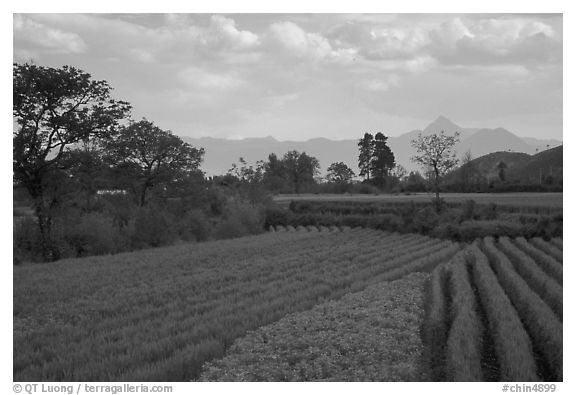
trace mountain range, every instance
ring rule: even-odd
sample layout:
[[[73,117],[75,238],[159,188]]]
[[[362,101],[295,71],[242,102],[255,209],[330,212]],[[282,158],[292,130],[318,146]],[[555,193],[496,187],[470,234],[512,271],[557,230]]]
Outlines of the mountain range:
[[[305,141],[279,141],[272,137],[256,138],[250,138],[235,140],[207,137],[199,138],[181,137],[184,141],[196,147],[203,147],[206,152],[201,168],[209,176],[225,174],[241,156],[250,164],[254,164],[258,160],[267,160],[269,153],[276,153],[279,157],[291,150],[296,150],[315,157],[319,160],[321,167],[321,174],[324,175],[329,165],[334,162],[344,162],[357,173],[358,141],[365,132],[361,132],[356,140],[332,140],[325,138],[315,138]],[[487,128],[465,128],[457,125],[444,116],[440,116],[422,130],[416,130],[397,136],[388,138],[388,144],[395,156],[396,162],[404,167],[410,172],[419,168],[409,159],[416,154],[410,143],[420,133],[427,135],[443,131],[448,134],[460,133],[460,142],[456,145],[455,149],[459,158],[470,149],[473,159],[494,152],[505,152],[522,153],[531,155],[555,147],[562,145],[562,141],[530,138],[523,138],[501,127],[493,129]]]

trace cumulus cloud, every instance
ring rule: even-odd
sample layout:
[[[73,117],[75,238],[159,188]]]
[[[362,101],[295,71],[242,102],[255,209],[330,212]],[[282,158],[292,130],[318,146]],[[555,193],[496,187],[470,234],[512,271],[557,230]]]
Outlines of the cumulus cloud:
[[[27,16],[20,14],[15,14],[13,18],[13,26],[15,41],[19,44],[35,47],[36,49],[53,51],[59,53],[82,53],[86,51],[87,45],[78,34],[61,30],[35,21]]]
[[[269,28],[269,37],[273,43],[272,47],[277,44],[283,50],[285,54],[299,58],[305,58],[315,60],[324,60],[338,62],[348,62],[353,60],[357,50],[353,48],[334,48],[328,39],[316,32],[307,32],[294,22],[286,21],[272,23]]]
[[[259,39],[257,35],[247,30],[237,30],[235,21],[233,19],[217,15],[211,16],[211,33],[216,33],[215,36],[235,48],[242,49],[251,48],[259,44]]]
[[[509,63],[531,61],[546,61],[556,53],[561,53],[561,44],[552,27],[542,22],[516,18],[504,19],[493,18],[480,20],[466,20],[457,16],[429,33],[432,40],[430,54],[449,64],[482,64]]]

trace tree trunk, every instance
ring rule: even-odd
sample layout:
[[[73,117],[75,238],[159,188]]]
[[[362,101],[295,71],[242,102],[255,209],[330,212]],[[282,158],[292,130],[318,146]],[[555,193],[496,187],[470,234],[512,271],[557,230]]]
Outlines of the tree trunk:
[[[440,179],[438,170],[435,166],[434,169],[434,173],[435,177],[434,181],[435,193],[435,198],[436,212],[440,212],[441,207],[440,202],[440,193],[439,189]]]
[[[146,202],[146,193],[148,188],[148,184],[146,183],[145,183],[142,188],[142,190],[140,196],[140,201],[139,203],[141,207],[145,206]]]
[[[55,244],[52,238],[52,217],[49,209],[46,205],[43,194],[41,192],[40,196],[36,196],[34,200],[35,202],[35,208],[40,234],[40,245],[42,256],[45,261],[55,261],[60,259],[60,252],[58,248]]]

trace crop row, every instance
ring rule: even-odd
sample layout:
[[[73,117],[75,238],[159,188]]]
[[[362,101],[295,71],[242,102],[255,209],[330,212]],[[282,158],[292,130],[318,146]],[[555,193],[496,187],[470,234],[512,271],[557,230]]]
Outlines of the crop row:
[[[487,380],[518,381],[561,381],[563,376],[562,329],[562,285],[548,275],[542,268],[557,262],[552,256],[546,254],[547,247],[521,239],[511,240],[503,237],[497,241],[488,237],[471,245],[465,250],[456,254],[448,264],[438,266],[432,274],[428,287],[428,301],[423,336],[427,345],[425,354],[432,378],[438,380],[478,381]]]
[[[308,309],[321,301],[338,298],[351,291],[358,291],[378,281],[400,277],[412,271],[432,270],[436,264],[450,259],[459,248],[456,244],[411,234],[401,235],[366,229],[346,229],[336,232],[276,232],[232,240],[185,245],[106,257],[95,257],[65,261],[51,265],[14,268],[14,380],[21,381],[117,381],[141,381],[188,380],[197,378],[205,362],[222,356],[233,341],[251,330],[276,321],[287,314]]]

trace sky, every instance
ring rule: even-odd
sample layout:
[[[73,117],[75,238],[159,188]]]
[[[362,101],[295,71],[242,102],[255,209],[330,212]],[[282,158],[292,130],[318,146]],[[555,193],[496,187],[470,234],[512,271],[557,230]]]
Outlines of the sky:
[[[271,136],[281,140],[305,140],[311,138],[356,139],[365,132],[380,132],[392,136],[423,128],[441,114],[463,127],[503,127],[520,136],[562,140],[563,23],[561,14],[13,14],[13,61],[18,62],[32,61],[41,66],[61,67],[66,64],[80,68],[98,79],[107,80],[114,89],[114,98],[131,102],[135,121],[143,117],[180,136],[238,138]]]

